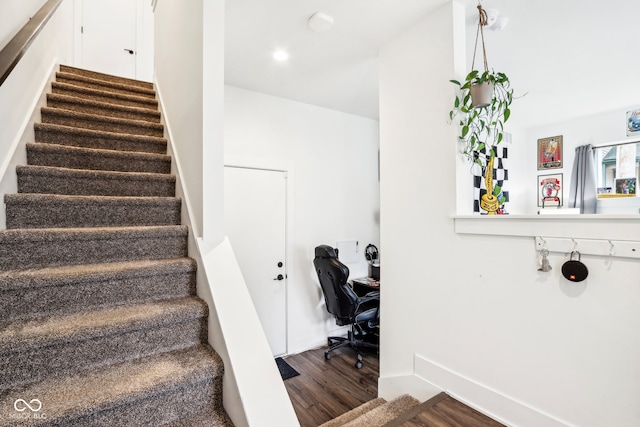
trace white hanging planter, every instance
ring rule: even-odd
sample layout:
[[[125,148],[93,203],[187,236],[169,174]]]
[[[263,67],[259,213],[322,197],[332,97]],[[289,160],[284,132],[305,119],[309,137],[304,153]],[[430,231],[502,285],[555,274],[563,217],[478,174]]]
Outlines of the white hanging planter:
[[[482,82],[484,83],[475,84],[471,85],[470,89],[470,93],[472,101],[473,108],[480,108],[490,106],[493,98],[494,85],[490,82]]]

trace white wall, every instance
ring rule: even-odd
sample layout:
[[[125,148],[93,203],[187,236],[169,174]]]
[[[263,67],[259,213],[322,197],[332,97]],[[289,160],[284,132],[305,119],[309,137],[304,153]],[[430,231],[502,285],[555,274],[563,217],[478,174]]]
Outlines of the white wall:
[[[11,39],[29,20],[47,0],[4,0],[0,6],[0,48],[5,46]]]
[[[430,19],[411,29],[383,47],[380,52],[380,87],[381,249],[384,253],[384,268],[381,272],[381,336],[380,377],[413,373],[413,355],[429,343],[437,344],[430,351],[443,351],[442,340],[449,309],[440,296],[451,288],[452,275],[463,273],[454,266],[453,259],[464,259],[455,253],[455,240],[449,215],[455,211],[455,142],[447,145],[447,141],[455,141],[455,130],[444,121],[454,88],[441,84],[427,86],[427,82],[447,82],[454,72],[452,17],[451,6],[436,11]],[[431,60],[432,55],[437,55],[438,63]],[[456,254],[450,261],[449,254]]]
[[[159,95],[165,108],[165,120],[169,123],[179,163],[188,167],[181,171],[186,193],[185,197],[190,205],[190,209],[195,219],[193,231],[197,237],[201,237],[203,228],[203,101],[203,23],[202,18],[203,0],[186,2],[158,1],[154,14],[155,56],[154,74]]]
[[[364,247],[369,243],[378,244],[379,208],[378,157],[378,122],[360,117],[306,104],[227,86],[225,96],[225,164],[285,170],[289,171],[288,216],[288,309],[289,353],[294,353],[325,344],[328,332],[336,328],[335,321],[328,316],[312,262],[316,245],[325,244],[335,246],[338,241],[354,239],[360,242],[361,262],[348,264],[352,276],[357,277],[367,275],[367,265],[363,255]],[[381,257],[384,270],[385,251],[381,250]]]
[[[560,276],[560,266],[566,258],[561,254],[551,255],[552,273],[538,273],[539,261],[532,238],[464,235],[455,234],[451,215],[455,210],[455,160],[455,137],[445,119],[454,95],[446,83],[455,71],[452,37],[452,19],[460,14],[449,3],[419,25],[387,44],[381,51],[381,248],[385,256],[382,274],[382,321],[381,380],[418,372],[426,382],[431,382],[510,425],[532,426],[559,425],[600,426],[632,426],[640,423],[637,401],[640,394],[640,344],[638,306],[640,291],[637,286],[638,261],[617,258],[583,257],[591,274],[583,284],[570,284]]]
[[[14,166],[26,163],[26,142],[32,142],[34,137],[33,123],[39,120],[39,107],[44,105],[43,93],[52,78],[52,74],[59,63],[68,63],[73,60],[73,37],[72,33],[73,11],[73,0],[67,0],[62,3],[34,41],[0,88],[0,162],[0,197],[7,193],[17,193],[17,180]],[[14,14],[4,15],[4,4],[3,9],[1,30],[16,28],[10,32],[11,37],[25,24],[24,16],[35,14],[41,5],[34,2],[27,2],[19,8],[16,2],[11,3],[16,3]],[[5,210],[0,208],[0,229],[5,227]],[[10,16],[14,18],[15,22],[9,21]]]
[[[194,219],[193,231],[197,237],[203,237],[212,244],[223,240],[223,171],[222,167],[223,133],[223,117],[224,11],[224,1],[205,2],[199,0],[191,2],[158,1],[154,12],[155,54],[155,78],[159,95],[166,109],[166,121],[170,123],[177,159],[183,166],[181,172],[187,191],[185,195]]]
[[[224,173],[223,169],[224,145],[224,103],[225,13],[226,1],[222,0],[204,1],[202,14],[203,26],[203,49],[202,53],[203,91],[203,141],[202,158],[203,168],[202,175],[204,188],[203,213],[203,227],[202,234],[204,239],[211,243],[220,243],[224,237]]]

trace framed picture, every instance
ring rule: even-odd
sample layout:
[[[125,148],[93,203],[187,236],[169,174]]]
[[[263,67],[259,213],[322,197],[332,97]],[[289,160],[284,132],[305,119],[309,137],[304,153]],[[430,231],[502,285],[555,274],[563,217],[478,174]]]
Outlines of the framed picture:
[[[563,174],[551,174],[549,175],[538,175],[538,207],[559,207],[563,205]]]
[[[623,178],[621,179],[615,179],[615,187],[616,185],[615,192],[616,194],[631,195],[636,195],[636,178]]]
[[[640,135],[640,109],[636,110],[626,112],[626,135],[631,136]]]
[[[563,136],[556,136],[548,138],[538,139],[538,170],[558,169],[563,167]]]

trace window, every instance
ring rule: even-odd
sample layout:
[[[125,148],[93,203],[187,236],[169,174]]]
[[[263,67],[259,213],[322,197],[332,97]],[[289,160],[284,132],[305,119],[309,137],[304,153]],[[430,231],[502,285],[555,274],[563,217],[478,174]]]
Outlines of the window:
[[[636,197],[640,194],[636,191],[636,186],[640,178],[640,142],[632,142],[598,147],[595,149],[597,184],[598,198]]]

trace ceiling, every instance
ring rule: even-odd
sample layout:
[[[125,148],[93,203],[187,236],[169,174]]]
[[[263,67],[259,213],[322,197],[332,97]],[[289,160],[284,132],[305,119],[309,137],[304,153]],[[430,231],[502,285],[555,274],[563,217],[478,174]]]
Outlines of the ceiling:
[[[418,22],[448,0],[228,0],[226,5],[225,74],[226,84],[325,107],[374,119],[378,119],[378,89],[377,55],[379,46],[407,27]],[[322,12],[334,17],[334,25],[330,31],[318,33],[307,28],[307,19],[316,12]],[[275,61],[271,56],[276,49],[285,49],[290,55],[286,62]]]
[[[225,54],[226,84],[333,109],[374,119],[378,119],[378,86],[377,55],[379,47],[447,2],[441,0],[227,0]],[[538,0],[534,2],[514,2],[510,0],[482,0],[485,9],[495,8],[511,19],[506,28],[498,32],[486,32],[489,65],[509,75],[518,95],[528,94],[514,103],[512,117],[518,116],[529,126],[605,111],[628,104],[640,103],[640,85],[631,84],[640,65],[640,55],[633,54],[637,17],[640,13],[640,3],[636,0],[612,0],[602,7],[586,7],[584,0]],[[475,34],[476,0],[460,0],[467,10],[467,55],[470,62]],[[329,32],[317,33],[307,29],[307,19],[318,10],[335,18],[333,27]],[[276,49],[285,49],[291,55],[286,62],[275,61],[271,56]]]

